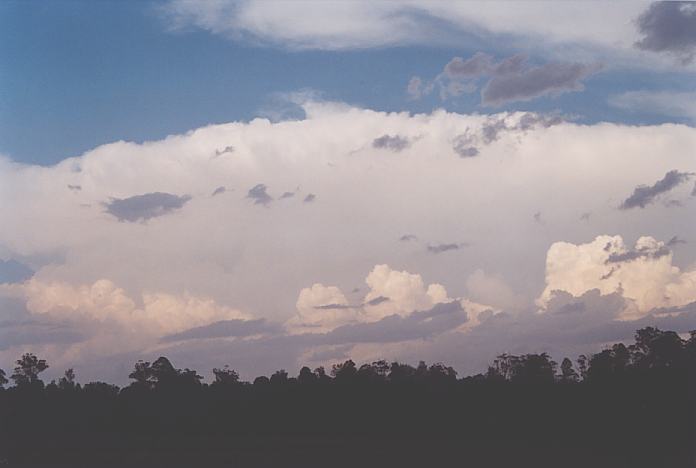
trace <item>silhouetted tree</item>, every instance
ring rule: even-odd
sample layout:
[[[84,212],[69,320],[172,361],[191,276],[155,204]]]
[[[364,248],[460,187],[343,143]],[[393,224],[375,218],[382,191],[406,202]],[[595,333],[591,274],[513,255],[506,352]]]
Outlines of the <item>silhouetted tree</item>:
[[[280,385],[284,384],[288,382],[288,372],[283,369],[281,369],[273,373],[270,378],[270,383],[273,385]]]
[[[139,360],[134,366],[134,370],[130,373],[128,377],[134,381],[132,385],[136,387],[147,389],[151,389],[154,383],[152,377],[151,367],[150,362]]]
[[[43,386],[43,382],[39,378],[39,374],[49,367],[45,360],[37,358],[33,353],[25,353],[20,359],[16,361],[17,366],[15,368],[11,378],[18,387],[29,385],[38,385]]]
[[[222,369],[218,368],[213,368],[214,380],[212,385],[217,385],[228,386],[235,385],[239,383],[239,375],[236,371],[232,369],[226,364]]]
[[[407,364],[403,364],[396,362],[392,362],[390,366],[389,373],[388,377],[390,381],[400,383],[412,379],[415,373],[415,368]]]
[[[259,376],[254,379],[253,384],[254,387],[260,388],[268,386],[270,384],[270,380],[268,377],[264,376]]]
[[[303,366],[300,370],[299,374],[297,379],[300,384],[311,384],[317,382],[317,376],[313,373],[309,367]]]
[[[74,369],[70,368],[65,371],[64,376],[59,379],[58,386],[59,390],[67,391],[76,390],[77,386],[75,379]]]
[[[331,374],[337,381],[342,382],[353,380],[357,373],[356,365],[352,360],[348,360],[343,363],[335,364],[332,367]]]
[[[4,387],[8,382],[5,371],[2,369],[0,369],[0,389],[3,389]]]

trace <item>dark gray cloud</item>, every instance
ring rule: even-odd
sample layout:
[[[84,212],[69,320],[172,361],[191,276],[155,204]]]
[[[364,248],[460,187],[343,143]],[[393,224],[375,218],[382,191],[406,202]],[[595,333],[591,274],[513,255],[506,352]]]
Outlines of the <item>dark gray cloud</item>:
[[[215,155],[216,157],[226,153],[231,153],[235,151],[235,150],[234,146],[229,145],[231,146],[227,146],[221,150],[219,149],[215,151]]]
[[[219,186],[212,192],[211,196],[214,196],[219,195],[225,193],[227,189],[226,188],[225,186]]]
[[[266,205],[274,199],[267,193],[267,185],[260,183],[249,189],[247,196],[248,199],[252,199],[256,205],[257,204]]]
[[[677,236],[673,236],[666,244],[667,247],[671,247],[675,246],[679,244],[685,244],[688,242],[687,241],[682,239]]]
[[[358,306],[348,304],[344,304],[330,303],[332,304],[327,304],[316,306],[314,306],[314,309],[321,310],[337,310],[355,308],[360,306]]]
[[[208,325],[193,328],[177,333],[165,336],[159,341],[166,342],[170,342],[197,339],[224,338],[225,337],[243,337],[262,334],[274,334],[279,333],[283,330],[279,325],[267,322],[264,318],[254,320],[227,320],[215,322]]]
[[[433,254],[437,254],[449,251],[457,250],[468,245],[464,243],[441,243],[439,244],[427,244],[426,248],[428,252]]]
[[[313,337],[319,344],[326,344],[337,345],[349,343],[387,343],[404,341],[421,338],[428,338],[454,329],[467,321],[467,315],[458,301],[438,304],[428,311],[414,312],[405,317],[394,315],[386,317],[376,322],[345,325],[325,334]]]
[[[418,237],[412,234],[404,234],[406,235],[402,235],[399,239],[399,241],[404,242],[416,241]]]
[[[0,322],[0,352],[16,346],[56,344],[69,344],[83,341],[87,338],[83,333],[66,324],[45,321],[33,320],[25,320],[21,321],[10,321]]]
[[[106,212],[114,216],[120,221],[134,222],[141,221],[146,221],[152,218],[162,216],[182,208],[191,198],[189,195],[180,196],[168,193],[157,192],[134,196],[122,199],[114,198],[104,204],[106,208]]]
[[[372,147],[379,149],[387,149],[395,152],[399,152],[409,147],[410,146],[410,142],[408,138],[397,135],[393,136],[389,135],[384,135],[373,140]]]
[[[482,104],[489,106],[498,106],[506,103],[518,101],[526,101],[546,95],[556,95],[572,91],[579,91],[584,89],[581,81],[599,70],[599,66],[576,63],[549,63],[540,66],[528,68],[514,73],[498,74],[492,77],[482,90]]]
[[[69,190],[74,191],[81,191],[82,189],[81,185],[76,185],[68,184],[67,187]]]
[[[306,203],[310,203],[315,201],[316,199],[316,195],[311,193],[304,198],[303,202]]]
[[[291,198],[295,196],[295,192],[285,192],[280,196],[280,200],[281,199]]]
[[[517,123],[510,125],[507,123],[505,118],[492,117],[485,121],[481,127],[480,136],[475,133],[469,128],[463,133],[457,136],[453,141],[453,151],[462,158],[467,158],[474,157],[480,154],[481,146],[488,145],[500,139],[504,132],[511,131],[520,131],[525,132],[533,129],[539,127],[547,128],[564,122],[563,116],[555,114],[540,114],[528,112],[522,115]]]
[[[466,132],[460,135],[455,138],[453,144],[453,148],[454,152],[462,158],[468,158],[477,156],[480,152],[479,148],[477,146],[478,138],[467,129]]]
[[[488,79],[481,92],[482,104],[488,106],[497,106],[514,101],[526,101],[548,95],[555,95],[583,89],[582,80],[599,71],[601,67],[595,64],[553,62],[538,66],[530,66],[525,55],[519,54],[504,58],[498,62],[490,55],[479,52],[468,59],[455,57],[446,64],[442,73],[432,81],[440,86],[442,99],[451,96],[458,96],[462,92],[451,92],[452,89],[461,89],[473,90],[477,88],[476,84],[480,78],[487,77]],[[416,98],[426,94],[418,92],[410,94]]]
[[[692,61],[696,52],[696,2],[673,2],[661,1],[652,3],[640,16],[637,20],[638,29],[643,37],[634,45],[639,49],[657,52],[664,52],[672,54],[679,58],[685,64]]]
[[[641,185],[635,188],[633,193],[618,207],[623,210],[639,207],[642,208],[654,202],[658,196],[671,190],[686,181],[694,175],[692,173],[680,172],[676,170],[671,170],[660,180],[656,182],[651,186]]]
[[[26,265],[13,259],[7,260],[0,260],[0,284],[7,283],[20,283],[25,281],[34,275],[34,271]]]
[[[364,305],[369,306],[375,306],[382,303],[386,302],[390,300],[388,297],[383,296],[379,296],[377,297],[365,302]]]
[[[648,249],[648,248],[632,250],[622,253],[611,253],[606,261],[607,264],[614,263],[630,262],[641,258],[656,259],[670,254],[671,250],[666,246],[663,246],[657,249]]]
[[[361,308],[367,306],[375,306],[382,303],[391,300],[387,297],[383,296],[379,296],[375,298],[363,303],[358,305],[344,304],[339,304],[335,303],[316,306],[314,306],[314,309],[323,310],[338,310],[356,308]],[[352,292],[356,292],[355,290]]]

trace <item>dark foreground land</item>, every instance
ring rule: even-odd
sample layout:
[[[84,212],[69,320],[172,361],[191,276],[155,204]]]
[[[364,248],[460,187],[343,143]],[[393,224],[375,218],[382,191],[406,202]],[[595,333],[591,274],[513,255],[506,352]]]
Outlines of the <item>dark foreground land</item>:
[[[280,370],[269,378],[259,377],[252,383],[241,382],[231,368],[215,369],[215,382],[204,385],[195,371],[175,369],[165,357],[152,363],[138,362],[130,376],[134,383],[122,389],[105,383],[76,384],[71,371],[57,383],[42,384],[37,375],[47,364],[32,355],[23,355],[11,377],[15,385],[0,392],[0,467],[296,467],[377,467],[406,466],[437,467],[673,467],[696,467],[696,335],[685,341],[676,334],[649,328],[638,331],[633,346],[618,345],[578,361],[577,366],[565,359],[559,368],[547,355],[500,356],[485,374],[459,379],[451,368],[439,364],[415,367],[396,363],[377,362],[357,367],[351,361],[335,366],[329,374],[304,368],[296,378]]]

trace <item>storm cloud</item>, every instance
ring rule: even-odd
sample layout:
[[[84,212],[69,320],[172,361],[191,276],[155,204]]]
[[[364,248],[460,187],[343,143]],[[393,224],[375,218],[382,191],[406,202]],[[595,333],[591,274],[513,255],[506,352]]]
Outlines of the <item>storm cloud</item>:
[[[676,170],[671,170],[660,180],[656,182],[651,186],[642,185],[635,188],[633,193],[620,205],[620,209],[625,210],[639,207],[644,208],[655,201],[658,196],[671,190],[690,179],[694,173],[680,172]]]
[[[636,22],[639,31],[643,37],[634,44],[637,48],[648,51],[669,53],[677,57],[685,64],[692,62],[696,51],[696,4],[692,2],[682,2],[660,1],[651,4],[646,11],[642,13]]]
[[[596,65],[590,65],[579,63],[550,63],[530,68],[517,72],[496,75],[486,84],[482,91],[482,104],[489,106],[499,106],[506,103],[518,101],[527,101],[547,95],[557,95],[567,92],[584,90],[582,80],[595,73],[601,68]]]
[[[119,220],[129,222],[146,221],[153,218],[165,215],[182,208],[192,198],[188,195],[180,196],[168,193],[160,192],[153,192],[121,199],[113,198],[104,204],[107,212]]]
[[[218,321],[204,326],[196,327],[177,333],[164,336],[160,341],[165,342],[183,341],[183,340],[216,338],[231,337],[244,337],[253,335],[278,333],[283,329],[279,325],[267,322],[265,319],[245,320],[235,320]]]

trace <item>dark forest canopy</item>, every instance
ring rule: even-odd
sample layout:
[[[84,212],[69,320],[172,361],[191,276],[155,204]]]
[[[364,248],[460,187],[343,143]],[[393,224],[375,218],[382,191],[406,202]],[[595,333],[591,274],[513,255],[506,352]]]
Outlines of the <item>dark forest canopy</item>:
[[[21,466],[50,466],[90,464],[106,466],[125,451],[141,454],[134,462],[153,467],[148,458],[172,467],[174,453],[178,462],[195,453],[210,465],[220,462],[231,453],[244,458],[256,444],[313,443],[314,457],[349,441],[362,440],[369,446],[351,445],[346,460],[361,462],[363,450],[373,454],[387,446],[416,438],[424,452],[438,452],[441,465],[450,461],[450,451],[464,442],[472,462],[492,461],[494,467],[526,457],[537,466],[551,466],[564,454],[573,453],[574,461],[601,466],[639,466],[649,462],[664,466],[691,466],[693,460],[696,384],[696,331],[686,340],[674,332],[649,327],[637,331],[632,345],[616,344],[595,354],[581,357],[574,363],[566,357],[559,365],[547,354],[499,355],[484,374],[459,378],[453,369],[441,363],[413,366],[396,362],[379,361],[358,366],[350,359],[329,369],[303,367],[295,377],[283,370],[245,382],[228,366],[213,369],[214,379],[208,385],[194,369],[178,369],[164,356],[152,362],[138,361],[129,375],[132,383],[124,388],[101,382],[79,384],[71,368],[58,380],[45,384],[39,376],[50,364],[30,353],[21,356],[11,373],[0,372],[0,458]],[[390,460],[404,463],[418,459],[421,450],[405,444],[418,453],[404,452]],[[283,463],[289,460],[270,458],[267,463]],[[494,450],[503,443],[509,451]],[[166,448],[152,446],[155,439]],[[280,450],[275,444],[269,453]],[[178,452],[186,445],[186,455]]]

